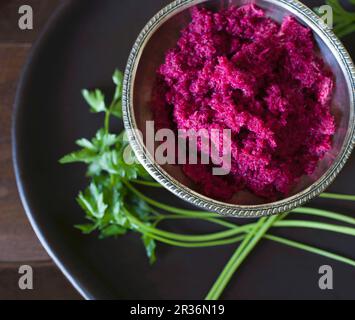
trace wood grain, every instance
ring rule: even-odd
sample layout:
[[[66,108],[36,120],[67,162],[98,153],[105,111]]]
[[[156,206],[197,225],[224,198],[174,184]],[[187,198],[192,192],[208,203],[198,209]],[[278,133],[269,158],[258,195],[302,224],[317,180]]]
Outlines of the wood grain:
[[[0,96],[1,106],[0,129],[0,230],[0,246],[2,249],[0,252],[0,261],[7,261],[48,260],[49,258],[39,243],[30,226],[19,199],[13,172],[11,149],[11,123],[13,104],[17,81],[22,66],[30,49],[30,44],[19,45],[5,44],[0,44],[0,67],[1,71],[0,78]]]
[[[20,290],[18,283],[19,279],[22,275],[18,271],[21,265],[25,263],[0,263],[0,300],[12,300],[16,299],[27,300],[43,299],[48,300],[74,300],[81,299],[80,295],[75,291],[73,289],[58,269],[53,266],[52,262],[27,262],[26,265],[32,266],[33,274],[33,290]]]
[[[18,27],[18,8],[25,2],[21,0],[1,0],[0,5],[0,108],[1,113],[0,120],[0,300],[7,299],[80,299],[80,295],[76,292],[51,260],[39,242],[25,214],[19,198],[13,171],[11,140],[11,123],[14,100],[17,84],[22,69],[33,42],[42,29],[51,14],[61,1],[57,0],[30,0],[25,3],[31,5],[34,12],[34,31],[21,31]],[[26,291],[20,290],[18,286],[18,268],[24,264],[31,265],[34,269],[34,290]]]

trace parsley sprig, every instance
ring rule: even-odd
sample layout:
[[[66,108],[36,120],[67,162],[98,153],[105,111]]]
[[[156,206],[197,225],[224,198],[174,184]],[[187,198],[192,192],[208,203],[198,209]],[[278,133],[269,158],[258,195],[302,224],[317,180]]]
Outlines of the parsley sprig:
[[[74,163],[84,163],[87,167],[87,176],[89,180],[87,188],[79,193],[77,201],[85,213],[88,223],[75,226],[85,234],[98,232],[100,238],[123,236],[129,232],[137,233],[141,238],[151,264],[156,261],[157,242],[176,247],[197,248],[240,244],[234,254],[213,286],[206,299],[215,300],[219,298],[230,281],[233,275],[261,239],[265,239],[348,264],[355,267],[355,260],[305,244],[270,234],[270,229],[285,228],[306,228],[337,233],[355,237],[355,218],[330,211],[304,207],[296,209],[293,212],[273,217],[268,217],[243,225],[238,224],[214,213],[188,210],[162,203],[148,196],[142,191],[142,187],[161,188],[137,161],[125,161],[127,157],[134,160],[134,155],[126,138],[125,132],[115,133],[110,132],[110,121],[112,116],[120,119],[122,115],[122,88],[123,76],[121,72],[115,71],[113,81],[116,87],[114,95],[110,105],[106,104],[105,96],[101,90],[83,90],[82,94],[94,114],[105,113],[104,127],[100,129],[92,139],[81,138],[75,142],[81,149],[64,157],[59,161],[63,164]],[[207,234],[187,234],[170,232],[161,228],[161,221],[173,222],[180,219],[201,220],[218,226],[221,230]],[[337,200],[355,201],[355,196],[325,193],[320,197]],[[299,215],[312,216],[312,221],[285,219],[296,213]],[[314,221],[318,217],[341,223],[340,225]]]
[[[81,162],[87,165],[87,175],[91,180],[89,186],[79,194],[76,200],[85,213],[90,223],[75,226],[87,235],[97,229],[100,233],[100,238],[123,235],[128,231],[137,229],[125,212],[128,210],[134,212],[145,225],[150,225],[149,216],[151,210],[146,203],[128,191],[124,183],[135,180],[139,177],[143,179],[149,178],[149,176],[140,164],[128,165],[125,160],[125,153],[130,152],[130,147],[124,133],[118,134],[110,133],[110,117],[114,116],[118,118],[122,118],[122,88],[123,76],[121,72],[116,71],[113,76],[113,81],[116,87],[113,99],[110,105],[106,106],[105,97],[101,90],[97,89],[93,91],[83,90],[82,95],[90,107],[90,111],[94,113],[105,113],[104,127],[100,129],[92,139],[81,138],[75,142],[81,149],[62,158],[59,162],[63,164]],[[143,240],[152,263],[155,259],[155,241],[143,233]]]

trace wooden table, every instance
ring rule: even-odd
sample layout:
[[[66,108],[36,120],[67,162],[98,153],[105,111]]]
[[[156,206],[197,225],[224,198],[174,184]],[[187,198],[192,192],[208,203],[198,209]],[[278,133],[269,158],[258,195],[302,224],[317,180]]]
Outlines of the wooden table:
[[[34,41],[53,11],[60,4],[60,0],[1,0],[0,5],[0,108],[1,112],[0,123],[0,299],[80,299],[79,295],[71,286],[51,260],[39,242],[30,225],[22,207],[18,194],[12,166],[11,145],[11,121],[15,92],[22,67]],[[21,291],[18,286],[18,280],[20,276],[18,272],[19,267],[24,264],[33,266],[34,275],[34,290]],[[18,28],[19,7],[25,3],[33,8],[34,18],[34,29],[23,31]]]

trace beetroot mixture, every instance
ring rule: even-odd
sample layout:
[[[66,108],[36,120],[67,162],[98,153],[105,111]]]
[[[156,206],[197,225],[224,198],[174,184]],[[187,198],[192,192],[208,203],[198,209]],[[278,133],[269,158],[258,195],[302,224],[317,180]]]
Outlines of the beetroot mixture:
[[[238,8],[234,6],[218,12],[195,8],[192,11],[192,22],[182,32],[176,47],[167,53],[164,64],[158,70],[157,83],[153,96],[153,110],[157,128],[186,129],[230,129],[232,133],[232,170],[228,176],[213,176],[210,165],[183,165],[183,172],[201,188],[202,192],[208,196],[222,200],[228,200],[239,190],[247,190],[258,196],[271,200],[275,200],[288,195],[301,176],[313,174],[319,161],[330,150],[335,129],[335,121],[330,111],[334,85],[333,75],[326,67],[323,61],[318,55],[311,31],[291,17],[286,17],[281,25],[266,16],[264,11],[254,5],[246,5]]]

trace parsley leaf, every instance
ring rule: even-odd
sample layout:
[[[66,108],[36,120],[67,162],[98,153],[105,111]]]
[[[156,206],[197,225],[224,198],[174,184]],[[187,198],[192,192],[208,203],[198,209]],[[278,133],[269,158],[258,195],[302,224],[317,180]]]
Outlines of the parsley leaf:
[[[111,237],[115,237],[124,235],[128,232],[127,231],[125,228],[121,227],[118,225],[113,224],[101,230],[100,238],[102,239]]]
[[[104,197],[103,193],[99,191],[98,187],[92,182],[85,192],[80,192],[78,197],[77,200],[79,204],[82,208],[87,214],[90,217],[98,218],[99,219],[104,217],[106,210],[108,207],[104,202]]]
[[[91,108],[92,113],[97,113],[104,112],[106,111],[105,98],[101,90],[97,89],[93,91],[90,91],[85,89],[81,92],[84,98]]]
[[[151,264],[154,264],[156,261],[156,253],[155,255],[156,247],[156,243],[154,239],[145,234],[143,234],[142,238],[146,251],[148,257]]]
[[[87,163],[87,164],[91,163],[97,159],[97,155],[96,152],[94,152],[88,149],[83,149],[76,152],[74,152],[63,157],[59,162],[62,164],[66,164],[80,162]]]
[[[98,226],[94,224],[83,224],[81,225],[77,225],[74,227],[81,231],[85,234],[89,234],[96,230]]]

